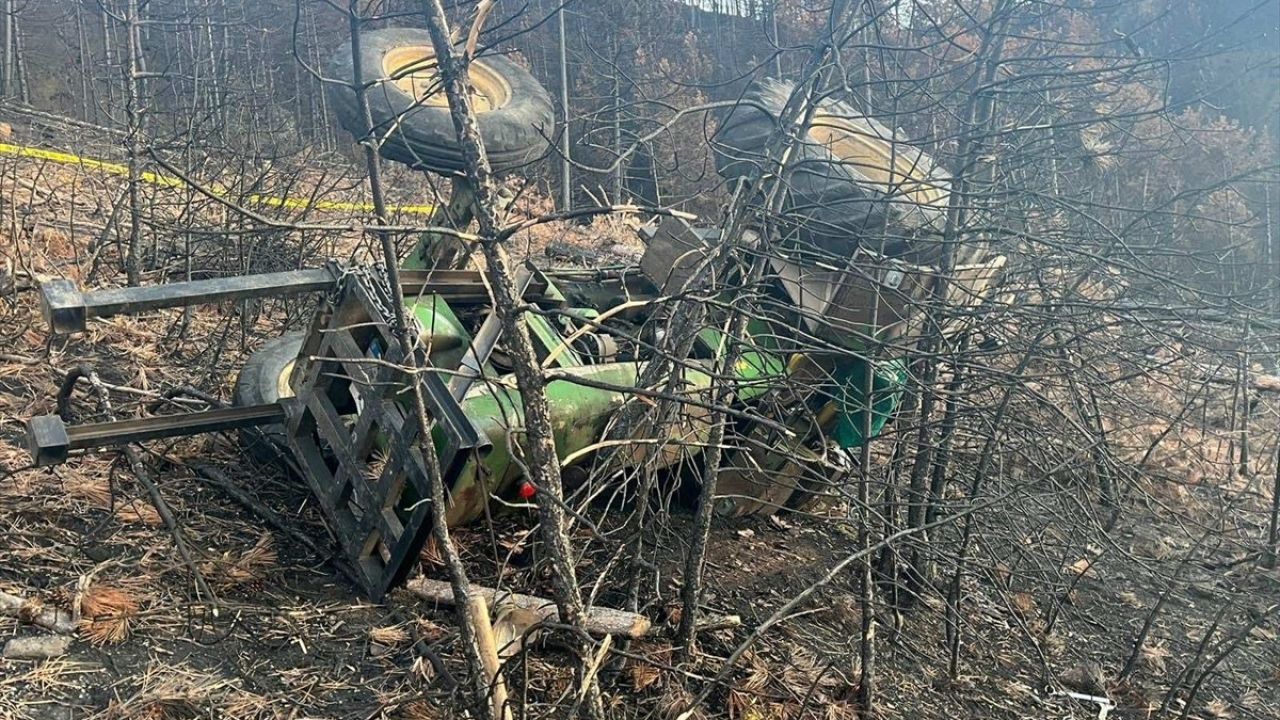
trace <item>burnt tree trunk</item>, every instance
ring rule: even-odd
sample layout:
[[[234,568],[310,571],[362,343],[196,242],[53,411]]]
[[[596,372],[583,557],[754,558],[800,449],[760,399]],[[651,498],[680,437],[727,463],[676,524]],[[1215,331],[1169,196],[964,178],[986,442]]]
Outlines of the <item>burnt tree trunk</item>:
[[[448,502],[438,457],[433,448],[428,447],[421,453],[431,489],[432,536],[449,572],[464,653],[477,690],[478,700],[474,705],[482,717],[500,719],[506,698],[497,681],[493,658],[485,656],[495,654],[485,641],[488,614],[482,600],[470,592],[470,584],[461,558],[451,540],[446,517]],[[388,283],[392,291],[396,328],[404,358],[413,376],[410,383],[416,420],[422,429],[420,436],[429,444],[430,424],[421,385],[417,380],[413,345],[416,340],[410,333],[399,275],[397,248],[391,233],[379,230],[376,234],[380,242]],[[387,213],[378,154],[367,130],[373,126],[365,89],[359,82],[361,75],[360,31],[362,23],[353,0],[348,12],[353,58],[353,86],[366,131],[361,143],[369,179],[371,195],[379,225],[385,225]],[[495,704],[500,712],[491,712]]]
[[[529,480],[534,487],[541,535],[551,561],[554,596],[562,621],[581,630],[584,610],[568,535],[559,461],[555,446],[550,411],[545,392],[545,380],[536,356],[532,339],[521,308],[510,259],[500,240],[497,191],[468,93],[468,54],[459,54],[451,42],[448,23],[441,0],[424,0],[427,23],[440,66],[443,83],[461,150],[468,180],[475,193],[474,212],[484,260],[484,271],[508,348],[524,411],[525,463]],[[588,710],[595,716],[602,712],[598,687],[585,671],[591,660],[590,648],[577,633],[570,641],[579,661],[577,668],[579,682],[587,685]]]

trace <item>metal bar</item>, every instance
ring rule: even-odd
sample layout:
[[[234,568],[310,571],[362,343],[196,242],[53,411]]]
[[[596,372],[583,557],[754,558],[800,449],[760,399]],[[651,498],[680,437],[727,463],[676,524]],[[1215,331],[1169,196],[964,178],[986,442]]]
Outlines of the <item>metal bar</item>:
[[[225,301],[324,291],[332,288],[341,275],[341,268],[332,265],[324,268],[268,273],[128,288],[115,288],[83,292],[70,280],[50,280],[41,284],[43,316],[54,332],[64,334],[82,332],[89,318],[141,312]],[[485,302],[490,296],[479,272],[470,270],[418,270],[401,272],[402,286],[407,297],[435,294],[457,302]],[[539,296],[547,289],[544,283],[531,283],[530,291]]]
[[[447,299],[453,300],[461,296],[479,295],[488,300],[488,289],[480,272],[475,270],[401,270],[401,284],[406,301],[411,301],[415,295],[439,294]],[[541,297],[547,290],[547,283],[543,280],[529,282],[525,289],[525,297]]]
[[[163,438],[184,436],[282,422],[285,416],[282,408],[275,403],[241,407],[223,408],[205,411],[90,424],[68,426],[56,415],[39,416],[28,421],[28,445],[34,462],[38,465],[53,465],[65,461],[70,451],[125,444]]]
[[[501,323],[497,313],[490,311],[477,332],[468,351],[462,358],[456,375],[451,378],[448,385],[449,392],[455,400],[461,401],[476,380],[481,376],[483,367],[492,353],[501,334]],[[525,294],[533,277],[532,271],[526,267],[522,267],[517,273],[515,281],[518,294]]]
[[[53,280],[42,283],[42,313],[55,333],[82,332],[89,318],[233,300],[322,291],[333,286],[336,277],[334,268],[315,269],[268,273],[184,282],[142,287],[116,288],[83,292],[70,280]]]
[[[77,425],[68,427],[69,449],[76,450],[112,445],[116,445],[172,437],[186,436],[231,429],[250,427],[282,422],[284,418],[283,409],[275,403],[226,408],[165,416],[159,416],[111,422]]]
[[[229,300],[251,299],[287,294],[298,294],[321,291],[331,287],[334,281],[333,273],[326,269],[317,269],[258,274],[131,288],[118,288],[95,291],[85,295],[87,311],[94,316],[106,316],[123,313],[132,313],[197,304],[211,304]]]
[[[430,417],[444,430],[447,441],[440,453],[442,470],[448,473],[455,454],[462,453],[484,446],[487,442],[450,393],[443,379],[432,368],[425,353],[415,348],[419,368],[424,370],[417,378],[422,385],[425,403]],[[394,365],[400,363],[403,359],[398,347],[391,347],[383,359]]]

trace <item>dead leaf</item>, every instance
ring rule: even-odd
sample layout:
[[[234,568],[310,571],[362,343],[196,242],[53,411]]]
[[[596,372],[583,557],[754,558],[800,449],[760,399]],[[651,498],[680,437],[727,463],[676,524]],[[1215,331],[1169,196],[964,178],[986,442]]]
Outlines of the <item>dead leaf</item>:
[[[253,546],[241,553],[227,552],[217,559],[200,563],[201,570],[219,590],[225,591],[234,589],[251,590],[260,588],[267,575],[277,564],[278,560],[274,545],[274,538],[270,532],[263,532]]]
[[[670,683],[666,688],[657,705],[658,717],[662,720],[674,720],[679,717],[688,720],[705,720],[706,716],[693,702],[694,698],[692,694],[678,683]]]
[[[1001,681],[999,684],[1007,695],[1020,701],[1035,697],[1036,692],[1031,686],[1015,680]]]
[[[444,559],[436,544],[434,536],[431,536],[423,546],[419,556],[424,565],[434,568],[444,567]]]
[[[1035,626],[1038,622],[1039,627],[1034,630],[1037,634],[1041,636],[1041,642],[1046,651],[1051,655],[1057,655],[1063,652],[1066,646],[1065,640],[1059,634],[1044,634],[1044,624],[1038,620],[1031,625]]]
[[[757,653],[749,652],[743,656],[750,672],[742,684],[742,688],[749,692],[755,692],[764,688],[772,677],[767,666]]]
[[[1151,644],[1144,644],[1140,650],[1140,659],[1146,667],[1156,674],[1162,674],[1166,672],[1166,661],[1170,656],[1170,652],[1164,645],[1157,643]]]
[[[1013,608],[1022,618],[1026,619],[1031,617],[1035,614],[1037,607],[1034,596],[1030,593],[1026,592],[1019,592],[1012,595],[1011,600],[1011,604]]]
[[[632,687],[637,692],[643,691],[648,688],[660,686],[662,677],[661,671],[652,665],[636,663],[629,666],[628,671]]]
[[[666,622],[674,627],[679,625],[683,617],[683,608],[681,604],[677,603],[671,603],[666,606]]]
[[[1063,685],[1072,690],[1092,695],[1101,695],[1106,693],[1106,682],[1101,666],[1093,662],[1087,662],[1071,669],[1061,675],[1059,679]]]
[[[1012,572],[1008,565],[1002,562],[998,562],[993,571],[996,579],[999,586],[1008,589],[1011,583]]]
[[[1249,636],[1255,639],[1269,642],[1275,640],[1277,636],[1275,632],[1266,627],[1256,626],[1249,631]]]
[[[421,618],[416,621],[416,629],[418,637],[424,642],[429,644],[438,641],[446,635],[447,631],[444,627],[425,618]]]
[[[427,701],[416,701],[408,704],[401,708],[397,716],[403,720],[436,720],[436,718],[442,717],[441,713]]]
[[[1230,703],[1222,699],[1215,699],[1208,702],[1205,707],[1205,711],[1207,715],[1215,720],[1228,720],[1235,717],[1235,713],[1232,709]]]
[[[121,589],[106,585],[91,585],[81,598],[79,629],[93,645],[113,644],[121,642],[129,636],[133,622],[139,611],[139,602],[133,595]]]
[[[1092,561],[1087,558],[1082,558],[1063,568],[1065,574],[1081,576],[1089,578],[1097,578],[1096,572],[1092,568]]]
[[[762,713],[762,704],[754,695],[735,689],[730,689],[728,696],[728,708],[729,716],[735,718],[742,718],[742,720],[764,720],[767,716]]]
[[[861,629],[862,616],[860,604],[857,598],[849,594],[841,594],[835,598],[831,606],[833,614],[844,623],[846,628],[852,633]]]
[[[753,530],[749,529],[742,529],[737,531],[738,537],[742,539],[749,539],[754,538],[755,534]]]
[[[831,703],[827,706],[825,720],[853,720],[858,717],[855,709],[848,702],[841,702],[837,703]]]
[[[410,639],[409,633],[403,627],[397,626],[384,626],[380,627],[373,627],[369,631],[370,642],[390,647],[400,647],[408,644]]]
[[[512,555],[516,555],[524,553],[526,541],[531,537],[532,531],[524,531],[499,538],[498,544]]]

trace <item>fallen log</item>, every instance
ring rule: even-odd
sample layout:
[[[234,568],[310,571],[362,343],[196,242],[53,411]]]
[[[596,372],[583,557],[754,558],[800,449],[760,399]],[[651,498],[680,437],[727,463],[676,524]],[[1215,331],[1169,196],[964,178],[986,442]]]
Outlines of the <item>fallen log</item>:
[[[617,635],[633,639],[644,637],[651,631],[651,623],[644,615],[600,606],[587,607],[583,620],[583,629],[594,635]],[[539,614],[542,620],[555,623],[560,622],[558,610],[553,601],[541,597],[501,591],[472,584],[469,591],[483,598],[492,607],[499,601]],[[451,606],[454,601],[452,590],[448,582],[420,578],[406,583],[406,590],[421,599]]]
[[[75,632],[75,624],[70,613],[54,608],[44,608],[36,601],[29,600],[0,591],[0,614],[16,618],[58,633],[69,634]]]
[[[5,659],[20,660],[43,660],[59,657],[66,654],[72,641],[71,637],[63,635],[48,635],[42,636],[16,637],[8,640],[1,654]]]

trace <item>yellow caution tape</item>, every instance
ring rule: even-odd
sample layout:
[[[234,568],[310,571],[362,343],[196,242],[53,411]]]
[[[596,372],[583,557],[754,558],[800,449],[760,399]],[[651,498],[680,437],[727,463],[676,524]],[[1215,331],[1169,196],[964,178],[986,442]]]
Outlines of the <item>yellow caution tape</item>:
[[[115,175],[129,175],[128,166],[79,156],[73,154],[33,147],[0,143],[0,155],[8,155],[74,165]],[[277,197],[268,195],[252,194],[243,199],[245,203],[290,209],[308,209],[359,212],[375,212],[373,204]],[[187,183],[181,179],[146,171],[139,174],[141,181],[156,186],[172,188],[186,187]],[[431,214],[435,208],[431,205],[396,205],[387,207],[389,212],[412,214]],[[213,194],[229,199],[230,193],[212,188]]]

